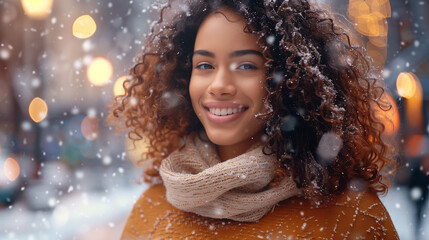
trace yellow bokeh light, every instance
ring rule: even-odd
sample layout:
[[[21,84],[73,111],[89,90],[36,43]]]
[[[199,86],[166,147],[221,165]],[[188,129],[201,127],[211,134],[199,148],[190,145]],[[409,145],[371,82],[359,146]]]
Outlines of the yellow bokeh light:
[[[99,58],[94,59],[87,69],[87,76],[90,82],[95,85],[98,86],[102,86],[107,84],[111,78],[113,73],[113,69],[112,64],[106,59],[101,57]]]
[[[125,95],[125,90],[123,86],[124,81],[128,79],[129,76],[120,76],[116,81],[114,85],[113,91],[115,96]]]
[[[397,90],[399,95],[402,97],[409,99],[413,97],[415,95],[417,87],[416,84],[414,77],[409,73],[402,72],[404,73],[400,73],[397,79],[396,84]]]
[[[348,12],[349,16],[353,19],[362,15],[370,14],[370,8],[366,2],[362,0],[350,0],[349,3],[348,8]]]
[[[30,17],[31,18],[38,19],[42,19],[46,17],[51,11],[53,2],[53,0],[21,0],[21,4],[26,15]]]
[[[20,171],[20,167],[16,160],[10,157],[6,159],[6,160],[3,167],[4,174],[8,180],[13,181],[19,176]]]
[[[360,33],[367,36],[371,37],[386,36],[387,34],[388,28],[386,19],[379,13],[378,12],[374,12],[374,13],[363,15],[358,16],[356,19],[356,24],[355,29]]]
[[[93,18],[89,15],[82,15],[75,20],[72,27],[73,36],[83,39],[91,37],[96,31],[96,23]]]
[[[370,7],[372,12],[376,12],[380,13],[383,17],[388,18],[392,17],[391,16],[391,10],[390,1],[388,0],[371,0],[369,4]]]
[[[133,139],[132,141],[128,136],[125,136],[125,148],[127,152],[127,154],[131,162],[135,164],[137,166],[141,166],[143,162],[142,163],[142,158],[143,154],[147,152],[149,148],[149,142],[147,138],[143,138],[142,140],[137,141],[133,143]]]
[[[370,37],[383,37],[387,36],[388,28],[388,24],[386,18],[391,17],[391,8],[389,0],[349,0],[348,11],[348,15],[352,21],[354,21],[356,30],[363,35]],[[384,38],[378,39],[373,39],[373,44],[379,47],[384,47],[386,42]]]
[[[48,107],[46,103],[43,99],[36,97],[31,102],[29,106],[29,114],[32,120],[37,123],[42,121],[43,120],[44,120],[47,115],[48,111]]]
[[[92,141],[98,138],[99,132],[99,120],[97,117],[93,116],[87,116],[82,120],[81,125],[81,131],[83,135],[87,140],[91,140]]]

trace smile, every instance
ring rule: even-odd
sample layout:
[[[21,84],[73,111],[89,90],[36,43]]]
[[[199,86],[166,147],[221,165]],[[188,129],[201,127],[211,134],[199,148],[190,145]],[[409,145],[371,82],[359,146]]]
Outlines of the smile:
[[[233,122],[240,118],[246,111],[249,107],[246,105],[228,102],[211,102],[203,104],[206,113],[207,119],[211,122],[215,124],[224,124]]]
[[[224,116],[239,113],[245,110],[245,108],[209,108],[209,112],[217,116]]]
[[[207,119],[211,122],[215,124],[225,124],[233,122],[240,118],[244,114],[247,109],[248,108],[234,109],[237,111],[234,113],[232,108],[231,111],[227,109],[214,109],[215,113],[211,112],[208,108],[204,109],[206,110]],[[228,112],[230,112],[231,113],[229,115]],[[224,115],[221,114],[226,114]]]

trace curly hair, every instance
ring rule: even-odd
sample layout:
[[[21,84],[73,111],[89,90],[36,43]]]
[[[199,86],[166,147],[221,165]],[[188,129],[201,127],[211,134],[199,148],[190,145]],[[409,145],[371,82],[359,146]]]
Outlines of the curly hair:
[[[347,189],[354,180],[363,182],[365,187],[372,191],[386,193],[387,186],[382,179],[396,168],[394,148],[383,139],[384,124],[376,115],[376,111],[389,109],[388,103],[379,100],[384,93],[384,84],[378,70],[373,67],[363,48],[351,45],[349,35],[325,11],[312,7],[307,0],[271,0],[267,1],[249,0],[192,0],[185,3],[173,1],[162,7],[160,20],[153,26],[146,40],[143,52],[130,72],[131,78],[124,83],[125,95],[116,97],[110,119],[119,120],[117,124],[129,130],[128,136],[135,141],[145,138],[149,141],[149,150],[143,154],[142,159],[152,159],[152,166],[144,171],[145,181],[159,177],[158,168],[160,161],[182,145],[184,137],[203,128],[193,111],[188,90],[192,67],[192,56],[196,35],[200,25],[207,16],[223,7],[235,11],[246,20],[245,32],[259,34],[258,44],[262,47],[267,67],[266,83],[268,94],[265,103],[270,112],[258,116],[266,121],[264,154],[276,154],[282,168],[277,170],[274,184],[287,175],[291,175],[298,186],[304,190],[304,196],[317,202]]]

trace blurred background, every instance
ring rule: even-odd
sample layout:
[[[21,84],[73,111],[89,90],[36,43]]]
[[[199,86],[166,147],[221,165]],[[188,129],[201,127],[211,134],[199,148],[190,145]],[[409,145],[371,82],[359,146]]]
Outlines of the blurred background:
[[[118,239],[134,202],[147,186],[139,183],[141,170],[137,166],[142,144],[135,148],[125,136],[106,124],[105,118],[114,95],[121,94],[122,84],[137,54],[141,51],[144,38],[152,22],[157,19],[161,5],[150,0],[109,0],[105,1],[85,0],[60,1],[56,0],[0,0],[0,239]],[[416,0],[313,0],[334,13],[337,20],[353,28],[352,43],[365,46],[377,66],[384,69],[383,74],[389,93],[382,97],[392,105],[391,110],[379,114],[386,124],[385,137],[399,141],[400,166],[389,193],[381,198],[389,212],[401,239],[429,239],[428,203],[429,169],[429,2]]]

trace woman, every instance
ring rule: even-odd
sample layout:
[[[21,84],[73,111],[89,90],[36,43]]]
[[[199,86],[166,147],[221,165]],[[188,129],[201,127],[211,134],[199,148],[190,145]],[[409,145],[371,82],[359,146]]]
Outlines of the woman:
[[[375,114],[376,109],[385,110],[388,104],[378,101],[384,92],[381,79],[360,48],[351,46],[348,36],[325,12],[315,9],[305,0],[254,1],[246,0],[196,1],[184,3],[173,1],[161,10],[161,19],[152,29],[139,62],[131,71],[132,78],[124,84],[127,94],[117,99],[111,118],[122,120],[123,126],[130,129],[129,136],[136,140],[147,139],[151,144],[143,159],[152,159],[152,166],[145,171],[145,180],[154,183],[136,203],[123,231],[122,239],[298,239],[302,238],[331,239],[398,239],[397,234],[387,212],[375,193],[384,193],[387,187],[382,180],[395,166],[392,157],[392,148],[381,139],[384,126]]]

